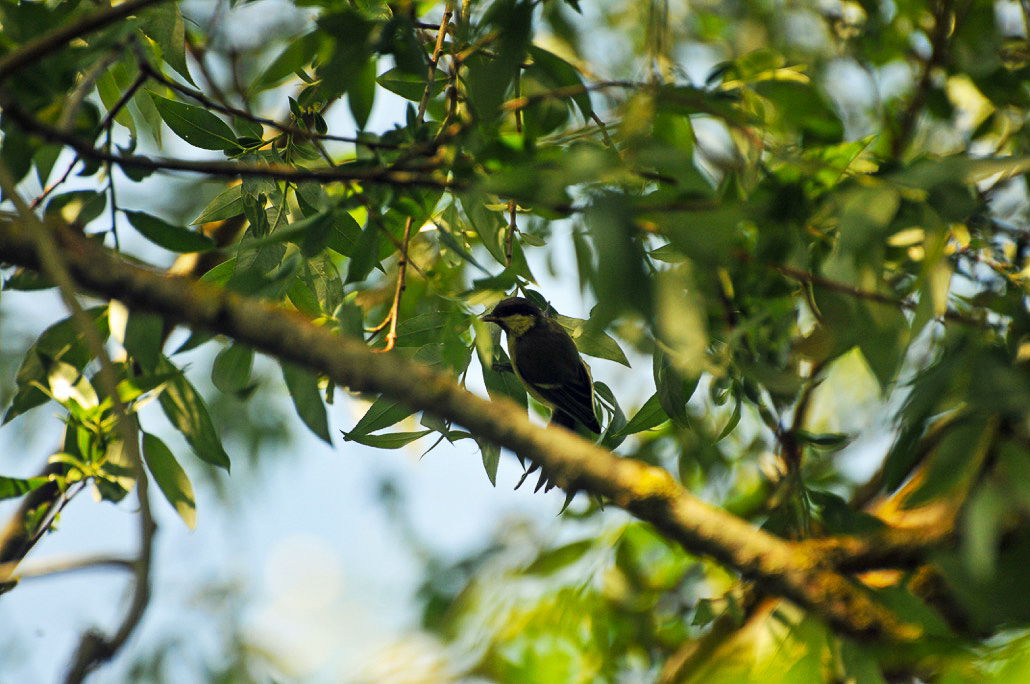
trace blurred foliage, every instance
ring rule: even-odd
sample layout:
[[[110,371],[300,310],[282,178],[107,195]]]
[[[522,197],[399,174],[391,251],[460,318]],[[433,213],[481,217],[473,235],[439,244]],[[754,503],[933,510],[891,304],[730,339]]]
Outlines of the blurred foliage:
[[[672,3],[497,0],[471,3],[293,0],[279,29],[251,40],[233,18],[253,3],[224,0],[210,6],[167,1],[54,48],[0,81],[0,161],[23,188],[50,187],[35,202],[42,214],[84,230],[136,261],[199,252],[218,255],[201,280],[243,294],[273,300],[329,328],[465,378],[481,374],[488,392],[528,403],[522,388],[491,366],[505,355],[478,315],[512,291],[547,302],[532,269],[549,262],[571,292],[578,283],[587,319],[556,315],[590,357],[630,366],[649,386],[641,397],[605,391],[605,445],[671,471],[691,490],[776,534],[796,539],[919,524],[956,531],[960,542],[874,586],[901,617],[932,627],[933,640],[901,655],[848,641],[790,605],[761,600],[719,565],[687,554],[646,525],[610,518],[594,505],[564,513],[595,522],[594,532],[513,562],[504,540],[457,564],[430,556],[422,595],[424,628],[463,653],[464,673],[501,681],[887,681],[903,678],[1021,681],[1027,676],[1030,596],[1021,589],[1030,551],[1025,522],[1030,511],[1030,329],[1026,174],[1030,169],[1025,6],[1010,2]],[[194,453],[175,453],[144,423],[144,454],[157,487],[190,526],[194,523],[193,488],[179,461],[192,458],[229,471],[228,432],[254,446],[280,433],[283,417],[245,410],[285,387],[303,424],[325,441],[333,439],[324,404],[340,394],[316,374],[282,362],[283,386],[252,376],[253,350],[199,333],[168,351],[163,320],[111,306],[89,309],[98,331],[125,350],[118,390],[133,409],[154,398]],[[5,336],[2,356],[22,356],[3,422],[50,401],[62,407],[66,435],[50,478],[68,493],[87,481],[101,498],[118,502],[132,485],[110,405],[94,380],[96,364],[71,320],[51,324],[27,349]],[[160,195],[164,160],[211,158],[283,170],[220,183],[210,204],[186,218],[145,203],[131,207],[114,189],[145,181]],[[427,416],[415,430],[393,431],[413,412],[387,398],[367,397],[372,405],[343,439],[385,449],[475,437]],[[0,0],[0,64],[40,36],[96,11],[94,2]],[[61,139],[69,134],[117,159],[83,153],[74,160],[77,190],[66,190]],[[5,269],[3,298],[51,286],[35,274]],[[0,498],[22,497],[49,479],[1,477]],[[211,368],[186,368],[181,354],[198,346],[211,350]],[[241,239],[217,244],[217,226],[245,219]],[[858,460],[882,464],[867,483],[852,476]],[[493,482],[500,452],[483,444],[485,473]],[[316,181],[285,172],[326,169],[342,181]],[[117,163],[133,153],[150,165]]]

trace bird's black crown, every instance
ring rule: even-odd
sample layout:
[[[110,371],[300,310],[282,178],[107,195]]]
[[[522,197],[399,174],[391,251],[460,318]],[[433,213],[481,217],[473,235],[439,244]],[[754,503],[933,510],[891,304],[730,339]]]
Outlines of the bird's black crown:
[[[491,318],[502,319],[514,315],[524,315],[537,317],[542,315],[541,309],[534,303],[528,299],[520,297],[512,297],[503,300],[497,304],[490,313]]]

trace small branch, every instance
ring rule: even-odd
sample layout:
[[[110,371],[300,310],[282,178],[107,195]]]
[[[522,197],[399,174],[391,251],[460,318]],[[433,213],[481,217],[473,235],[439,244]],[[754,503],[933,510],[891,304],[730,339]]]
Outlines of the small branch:
[[[212,100],[202,92],[179,83],[167,77],[145,60],[145,55],[138,55],[141,71],[154,80],[171,89],[202,104],[206,108],[276,129],[282,132],[312,141],[324,141],[341,142],[379,149],[397,149],[400,145],[366,140],[357,137],[321,134],[311,130],[307,130],[268,118],[255,115],[248,111]]]
[[[62,143],[77,151],[81,156],[104,162],[109,161],[122,167],[143,169],[151,171],[178,171],[228,177],[250,176],[296,181],[309,180],[328,181],[358,181],[368,183],[381,183],[401,186],[463,189],[465,184],[436,174],[428,175],[401,169],[369,168],[363,165],[359,166],[309,169],[278,164],[263,165],[216,161],[194,161],[165,158],[152,158],[135,155],[113,155],[97,149],[76,136],[61,131],[36,120],[4,94],[0,99],[5,114],[18,123],[25,131],[39,135],[50,142]]]
[[[607,147],[614,147],[613,143],[608,133],[606,125],[603,120],[601,120],[597,113],[591,110],[590,117],[595,123],[600,131],[602,136],[602,140]]]
[[[931,3],[934,25],[930,38],[931,46],[931,54],[923,65],[923,69],[913,94],[900,118],[900,122],[891,141],[891,153],[894,158],[900,157],[912,136],[918,115],[924,104],[932,84],[933,72],[935,68],[944,62],[949,38],[953,31],[952,18],[958,21],[957,12],[952,12],[953,3],[947,0],[937,0]]]
[[[508,199],[509,224],[506,238],[505,251],[506,266],[510,266],[513,258],[514,237],[517,231],[516,213],[517,203],[515,199]],[[514,110],[514,117],[516,132],[521,135],[523,131],[522,110],[520,108]],[[515,82],[515,90],[516,98],[521,98],[521,68],[516,71]]]
[[[206,59],[206,49],[195,44],[189,32],[185,34],[185,48],[194,59],[200,72],[211,91],[213,92],[218,101],[225,110],[233,109],[224,93],[211,73],[207,66]],[[207,27],[206,34],[211,35],[216,29],[215,22],[221,13],[220,9],[212,18],[211,25]]]
[[[398,273],[394,296],[390,311],[388,315],[389,329],[384,348],[376,351],[385,352],[391,351],[394,347],[397,339],[397,328],[399,320],[399,311],[402,295],[406,287],[406,275],[408,259],[408,253],[413,219],[409,216],[406,221],[400,254],[398,261]]]
[[[86,35],[165,0],[128,0],[120,4],[86,16],[77,21],[58,28],[35,39],[0,59],[0,83],[21,68],[42,58],[74,39]]]
[[[787,266],[780,265],[774,268],[781,274],[792,279],[819,287],[843,293],[856,298],[868,300],[898,308],[912,310],[918,307],[916,303],[881,293],[865,290],[843,283],[826,278],[817,274]],[[943,319],[970,326],[980,328],[988,326],[985,322],[948,309],[943,315]]]
[[[384,348],[376,351],[388,352],[394,349],[397,338],[397,329],[399,322],[399,313],[402,296],[406,288],[406,276],[409,257],[409,250],[413,219],[410,215],[406,221],[397,264],[398,272],[394,295],[390,310],[383,322],[370,331],[375,334],[389,326]],[[453,10],[453,0],[448,0],[439,28],[435,45],[428,69],[427,82],[420,101],[417,117],[419,124],[423,121],[430,98],[431,91]],[[434,141],[434,148],[439,144]]]
[[[614,88],[639,88],[640,84],[630,81],[622,81],[614,80],[585,85],[579,85],[567,86],[526,96],[518,96],[511,100],[504,102],[501,106],[502,111],[518,111],[538,102],[548,99],[562,99],[599,90]]]
[[[439,28],[435,45],[434,50],[429,62],[427,82],[420,101],[418,111],[418,121],[422,122],[429,102],[431,91],[448,28],[451,17],[453,13],[453,0],[448,0],[446,4],[442,19]]]

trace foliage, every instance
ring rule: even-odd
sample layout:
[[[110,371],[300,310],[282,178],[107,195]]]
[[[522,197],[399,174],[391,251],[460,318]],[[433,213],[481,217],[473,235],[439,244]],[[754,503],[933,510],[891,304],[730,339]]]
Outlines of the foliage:
[[[446,371],[460,382],[480,374],[489,394],[534,407],[513,377],[494,368],[505,356],[479,314],[512,291],[548,302],[540,265],[548,260],[592,307],[586,320],[557,315],[588,357],[629,366],[654,386],[638,398],[597,383],[606,429],[601,444],[674,473],[682,484],[759,527],[790,540],[916,528],[945,541],[914,561],[907,554],[884,563],[890,578],[865,578],[871,593],[929,637],[901,652],[853,640],[705,556],[708,549],[684,549],[644,523],[626,521],[486,574],[505,557],[498,548],[458,565],[431,562],[424,586],[424,628],[455,644],[477,643],[468,672],[503,681],[737,680],[748,675],[790,681],[1025,675],[1030,596],[1020,589],[1030,550],[1024,523],[1030,508],[1030,315],[1027,310],[1027,62],[1026,29],[1001,23],[1012,3],[730,3],[684,8],[664,0],[588,7],[572,0],[465,3],[295,0],[300,29],[239,51],[219,21],[251,3],[225,2],[210,16],[183,2],[158,2],[49,46],[24,65],[16,60],[53,32],[99,12],[95,3],[0,1],[0,162],[23,193],[46,186],[32,206],[47,221],[84,231],[130,261],[197,263],[190,275],[217,289],[276,303],[339,334]],[[157,315],[105,304],[87,310],[97,332],[126,352],[115,364],[118,395],[130,412],[153,398],[194,453],[175,453],[144,423],[141,449],[149,476],[187,524],[203,524],[182,460],[195,458],[228,472],[232,458],[195,379],[207,369],[183,367],[180,352],[202,346],[217,350],[210,372],[214,391],[246,401],[265,389],[251,379],[254,349],[197,330],[181,350],[166,350],[168,324]],[[52,322],[24,354],[4,423],[48,401],[61,406],[66,435],[45,477],[0,477],[0,498],[23,497],[50,481],[67,496],[88,482],[102,499],[118,501],[134,487],[134,470],[116,427],[115,402],[98,379],[100,364],[72,317]],[[377,396],[342,439],[382,449],[476,439],[489,480],[495,480],[500,449],[463,428],[424,414],[417,429],[395,427],[416,413],[394,396]],[[301,422],[322,440],[333,442],[325,405],[337,393],[318,372],[283,359],[281,376]],[[188,216],[127,198],[127,185],[169,194],[169,169],[202,175],[196,194],[214,198]],[[45,272],[6,269],[3,297],[54,286]],[[882,464],[869,482],[855,482],[844,467],[857,456]],[[875,428],[891,437],[887,453],[873,453],[861,437]],[[54,517],[40,515],[27,522],[38,539]],[[592,503],[565,515],[605,520]],[[779,650],[748,650],[775,634]],[[83,183],[64,188],[72,170]]]

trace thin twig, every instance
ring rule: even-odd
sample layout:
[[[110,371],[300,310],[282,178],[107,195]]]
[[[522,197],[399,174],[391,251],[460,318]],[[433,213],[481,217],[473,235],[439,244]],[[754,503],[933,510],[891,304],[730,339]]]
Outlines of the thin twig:
[[[396,346],[399,311],[403,293],[406,288],[406,277],[409,255],[410,241],[413,223],[413,218],[409,216],[406,220],[404,232],[400,248],[397,266],[398,272],[392,304],[386,318],[380,325],[373,329],[374,334],[389,326],[384,348],[377,351],[386,352],[390,351]],[[427,82],[422,95],[417,115],[417,122],[422,123],[431,95],[431,91],[453,10],[453,0],[448,0],[438,31],[437,38],[428,68]]]
[[[954,9],[954,3],[948,0],[936,0],[932,5],[932,11],[934,26],[930,37],[931,53],[923,65],[923,69],[912,96],[902,114],[894,136],[891,141],[891,152],[893,157],[898,158],[902,154],[912,135],[919,114],[932,87],[935,68],[944,62],[949,38],[954,32],[960,19],[959,12]]]
[[[442,19],[439,28],[433,53],[430,59],[428,70],[427,84],[424,90],[419,104],[418,113],[418,120],[420,123],[423,119],[430,99],[432,86],[435,80],[435,76],[451,17],[453,13],[453,0],[449,0],[446,4]]]
[[[640,84],[630,81],[611,80],[587,85],[576,85],[566,86],[525,96],[518,96],[501,104],[502,111],[518,111],[538,102],[548,99],[562,99],[595,91],[613,88],[639,88]]]
[[[413,219],[409,216],[406,221],[402,245],[398,261],[398,273],[394,296],[389,315],[389,329],[384,348],[378,351],[387,352],[394,348],[397,338],[397,330],[399,318],[399,311],[402,294],[406,288],[406,277],[407,263],[409,259],[408,253]]]
[[[868,300],[898,308],[912,310],[918,307],[917,303],[882,293],[866,290],[826,278],[817,274],[787,266],[779,265],[774,268],[783,275],[800,282],[808,283],[815,286],[843,293],[856,298]],[[948,309],[943,315],[944,319],[970,326],[981,328],[989,326],[983,321]]]
[[[590,115],[591,118],[596,124],[601,133],[604,144],[608,147],[613,147],[613,143],[608,133],[605,123],[600,118],[595,111],[591,110]]]
[[[227,98],[208,68],[205,60],[206,56],[206,49],[195,44],[189,33],[187,33],[185,39],[185,46],[187,50],[193,57],[205,81],[218,100],[225,109],[233,109]],[[218,18],[220,11],[212,17],[212,25],[208,27],[206,31],[207,35],[211,35],[214,28],[214,23]],[[141,60],[141,67],[143,63]]]
[[[517,224],[516,217],[517,203],[515,199],[508,199],[509,224],[506,238],[505,249],[505,254],[506,266],[510,266],[512,262],[514,243],[514,237],[517,231]],[[521,135],[523,131],[522,109],[518,108],[514,110],[514,117],[516,132]],[[518,68],[514,80],[515,93],[516,99],[521,98],[521,68]]]

